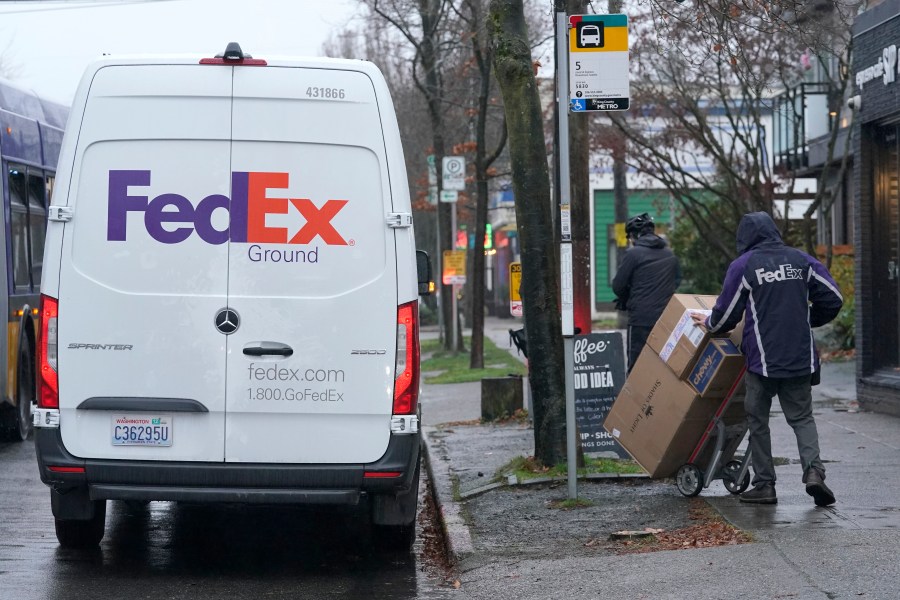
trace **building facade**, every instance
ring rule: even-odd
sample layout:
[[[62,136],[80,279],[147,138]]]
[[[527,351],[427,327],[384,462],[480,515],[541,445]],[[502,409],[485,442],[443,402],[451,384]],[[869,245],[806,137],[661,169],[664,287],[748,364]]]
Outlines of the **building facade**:
[[[854,25],[853,96],[849,102],[858,112],[853,128],[854,168],[854,240],[856,252],[856,296],[857,395],[862,408],[900,415],[900,83],[898,75],[898,47],[900,43],[900,0],[888,0],[860,15]]]

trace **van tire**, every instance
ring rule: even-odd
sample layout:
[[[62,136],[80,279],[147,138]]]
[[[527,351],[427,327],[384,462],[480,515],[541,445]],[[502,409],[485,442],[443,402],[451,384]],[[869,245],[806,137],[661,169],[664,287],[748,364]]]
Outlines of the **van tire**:
[[[383,497],[377,498],[373,515],[373,533],[376,545],[381,549],[392,552],[407,553],[412,549],[416,535],[416,519],[418,504],[421,458],[421,454],[417,460],[413,480],[408,490],[393,497]],[[409,515],[409,521],[405,523],[378,524],[380,512],[383,517],[385,512],[389,513],[396,519],[397,515],[404,514]]]
[[[106,500],[93,501],[94,506],[92,519],[84,520],[55,519],[55,528],[58,541],[61,546],[67,548],[90,548],[98,546],[105,533],[106,507]]]
[[[374,526],[374,531],[375,541],[378,548],[389,552],[398,553],[408,553],[412,550],[416,536],[416,524],[415,521],[410,525]]]

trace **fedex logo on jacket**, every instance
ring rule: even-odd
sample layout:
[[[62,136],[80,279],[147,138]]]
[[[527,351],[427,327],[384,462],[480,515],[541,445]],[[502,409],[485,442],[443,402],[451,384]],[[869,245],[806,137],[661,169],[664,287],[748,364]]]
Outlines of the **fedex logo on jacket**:
[[[798,280],[803,280],[802,269],[794,268],[789,264],[782,264],[776,271],[768,271],[763,268],[756,269],[754,272],[757,278],[757,282],[760,286],[765,282],[770,283],[778,281],[783,281],[795,279]]]
[[[349,245],[330,221],[349,201],[330,199],[319,207],[309,198],[267,198],[267,190],[289,188],[289,174],[274,172],[232,172],[232,197],[216,194],[206,196],[195,207],[185,196],[175,193],[164,193],[151,198],[134,189],[151,185],[151,170],[109,170],[107,241],[125,241],[127,237],[127,218],[129,212],[143,213],[145,229],[153,239],[166,244],[175,244],[185,241],[195,232],[205,242],[218,245],[228,241],[240,243],[309,244],[317,237],[327,245]],[[272,214],[286,214],[290,211],[300,212],[306,223],[290,238],[286,227],[267,227],[266,216]],[[229,213],[229,227],[223,230],[213,227],[212,216],[217,209],[223,209]]]

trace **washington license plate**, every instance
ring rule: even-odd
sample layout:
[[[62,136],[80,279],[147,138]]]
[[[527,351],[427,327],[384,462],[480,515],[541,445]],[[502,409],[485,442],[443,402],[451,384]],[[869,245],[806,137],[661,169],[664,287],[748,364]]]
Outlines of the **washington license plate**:
[[[161,446],[171,446],[173,442],[173,418],[169,416],[148,415],[140,414],[115,415],[112,420],[112,445]]]

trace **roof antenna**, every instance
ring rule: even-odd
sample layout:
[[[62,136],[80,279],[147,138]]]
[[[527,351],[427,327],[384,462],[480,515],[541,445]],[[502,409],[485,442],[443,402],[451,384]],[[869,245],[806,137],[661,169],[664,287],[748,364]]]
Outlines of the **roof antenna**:
[[[231,42],[228,43],[224,52],[222,55],[219,55],[215,58],[222,58],[226,60],[236,60],[234,61],[242,60],[246,58],[252,58],[252,56],[248,54],[244,54],[238,42]]]

